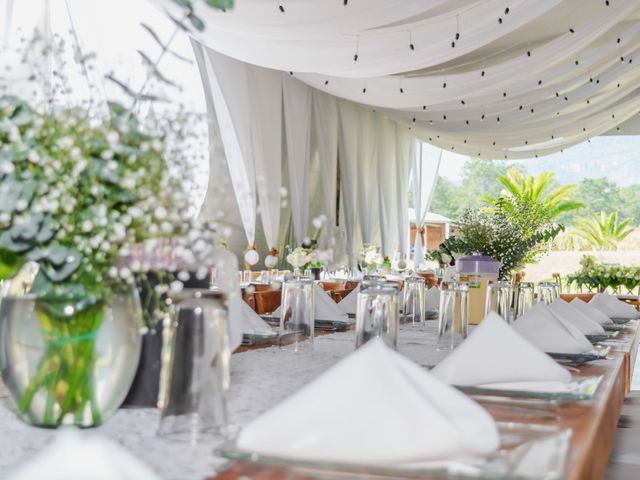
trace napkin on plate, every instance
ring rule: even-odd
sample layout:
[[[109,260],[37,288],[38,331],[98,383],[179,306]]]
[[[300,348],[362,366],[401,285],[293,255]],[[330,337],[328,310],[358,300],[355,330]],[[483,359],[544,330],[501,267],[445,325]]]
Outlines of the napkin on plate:
[[[334,321],[344,321],[348,320],[347,314],[335,303],[329,294],[317,285],[314,285],[315,307],[315,320]],[[281,317],[281,307],[279,307],[273,314],[274,317]]]
[[[59,433],[52,442],[9,476],[7,480],[33,480],[38,479],[61,480],[160,480],[159,476],[119,444],[100,436],[83,434],[72,431]]]
[[[606,314],[609,318],[632,319],[640,318],[640,312],[630,305],[624,302],[619,300],[614,296],[607,293],[598,293],[590,300],[589,304]]]
[[[439,309],[440,295],[440,290],[438,286],[434,286],[427,289],[425,293],[425,307],[426,311],[431,311]]]
[[[585,335],[601,335],[605,333],[604,329],[600,324],[593,320],[587,315],[561,298],[556,298],[549,306],[553,313],[574,325],[577,328]]]
[[[507,382],[558,382],[565,383],[571,381],[571,374],[564,368],[559,365],[550,357],[531,343],[512,328],[496,313],[490,312],[463,342],[431,371],[435,376],[452,385],[469,386]]]
[[[590,318],[598,323],[598,324],[603,325],[612,324],[611,319],[604,313],[593,306],[576,297],[570,303],[573,307],[579,310]]]
[[[414,363],[386,346],[382,340],[376,339],[369,342],[276,406],[248,424],[240,433],[237,442],[239,448],[267,455],[307,460],[343,462],[352,464],[383,465],[440,460],[458,460],[473,457],[483,457],[495,451],[499,445],[499,436],[494,420],[481,406]]]
[[[550,353],[585,353],[594,349],[592,345],[580,330],[567,321],[557,316],[544,303],[540,302],[512,324],[513,328],[531,343],[543,351]]]
[[[274,333],[273,329],[243,300],[242,305],[242,334],[263,335],[269,335]]]
[[[358,293],[360,292],[360,287],[359,285],[355,288],[337,304],[341,311],[347,314],[356,315]]]

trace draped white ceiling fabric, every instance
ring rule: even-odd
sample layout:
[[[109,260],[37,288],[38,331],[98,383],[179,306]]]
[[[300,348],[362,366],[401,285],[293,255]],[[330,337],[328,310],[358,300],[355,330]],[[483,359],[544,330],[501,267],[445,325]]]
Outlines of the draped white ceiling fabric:
[[[528,158],[558,151],[615,128],[640,112],[640,3],[636,0],[338,0],[320,2],[312,0],[243,0],[226,12],[215,11],[198,2],[197,13],[207,23],[206,31],[194,34],[204,43],[230,56],[246,62],[286,71],[308,84],[332,95],[373,107],[401,123],[416,136],[432,144],[461,153],[488,158]],[[170,0],[154,0],[175,13],[178,7]]]

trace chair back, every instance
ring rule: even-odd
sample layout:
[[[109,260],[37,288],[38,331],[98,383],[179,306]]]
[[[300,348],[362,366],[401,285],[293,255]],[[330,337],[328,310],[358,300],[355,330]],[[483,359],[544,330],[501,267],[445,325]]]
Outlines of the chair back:
[[[256,306],[255,310],[258,314],[263,315],[270,314],[274,312],[280,306],[281,302],[281,290],[271,290],[267,291],[257,292],[254,294]]]
[[[344,299],[352,290],[342,289],[340,290],[334,290],[330,292],[331,294],[332,299],[337,303],[338,303]]]

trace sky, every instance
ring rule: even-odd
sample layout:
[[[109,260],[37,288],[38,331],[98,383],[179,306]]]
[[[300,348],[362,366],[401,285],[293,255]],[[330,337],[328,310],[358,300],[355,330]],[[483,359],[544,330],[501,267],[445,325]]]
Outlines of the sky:
[[[597,178],[606,177],[623,187],[631,184],[640,183],[640,136],[621,136],[603,136],[594,138],[589,142],[585,142],[560,152],[544,157],[513,161],[514,164],[524,164],[529,174],[537,174],[543,171],[550,171],[555,173],[560,183],[576,183],[585,178]],[[462,168],[468,157],[444,150],[440,168],[440,175],[456,183],[462,181]]]

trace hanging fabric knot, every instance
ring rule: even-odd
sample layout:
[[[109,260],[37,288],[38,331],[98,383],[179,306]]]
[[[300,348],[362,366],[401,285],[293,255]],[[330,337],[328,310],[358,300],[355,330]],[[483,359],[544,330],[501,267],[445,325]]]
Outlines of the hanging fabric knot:
[[[273,256],[277,256],[279,252],[278,248],[272,247],[269,252],[269,255]]]

